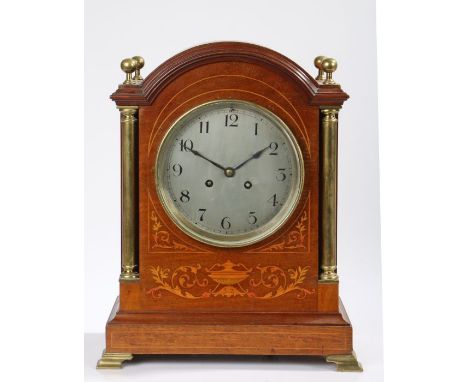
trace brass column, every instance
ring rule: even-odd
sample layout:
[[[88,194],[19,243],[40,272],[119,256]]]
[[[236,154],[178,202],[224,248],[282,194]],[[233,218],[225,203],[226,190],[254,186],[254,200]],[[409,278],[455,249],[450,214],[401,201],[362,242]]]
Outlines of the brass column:
[[[137,149],[138,125],[137,115],[138,107],[132,106],[117,107],[120,111],[121,137],[121,268],[120,281],[131,281],[139,279],[138,260],[138,197],[137,176],[138,172]]]
[[[329,282],[334,282],[338,281],[337,268],[337,170],[338,154],[337,150],[338,144],[338,107],[323,107],[321,111],[321,188],[320,192],[321,196],[321,233],[320,242],[321,246],[320,281]]]

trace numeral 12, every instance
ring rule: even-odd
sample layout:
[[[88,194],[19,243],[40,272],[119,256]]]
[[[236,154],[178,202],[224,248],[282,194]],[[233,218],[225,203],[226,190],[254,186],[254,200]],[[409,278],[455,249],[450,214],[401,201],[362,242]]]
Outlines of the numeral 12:
[[[238,120],[239,116],[236,114],[227,114],[225,117],[225,127],[231,126],[232,127],[238,127]]]

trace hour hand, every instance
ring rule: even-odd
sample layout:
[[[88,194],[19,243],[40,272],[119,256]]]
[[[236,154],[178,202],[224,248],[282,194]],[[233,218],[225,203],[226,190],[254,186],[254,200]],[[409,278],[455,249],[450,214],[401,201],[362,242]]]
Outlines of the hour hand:
[[[211,163],[215,166],[219,168],[224,171],[226,170],[226,168],[210,159],[205,156],[199,152],[199,151],[187,148],[187,150],[188,150],[194,154],[194,155],[202,158]]]
[[[237,170],[253,159],[258,159],[263,153],[263,152],[269,148],[269,146],[266,147],[260,150],[255,153],[250,157],[235,167],[234,166],[234,170]]]

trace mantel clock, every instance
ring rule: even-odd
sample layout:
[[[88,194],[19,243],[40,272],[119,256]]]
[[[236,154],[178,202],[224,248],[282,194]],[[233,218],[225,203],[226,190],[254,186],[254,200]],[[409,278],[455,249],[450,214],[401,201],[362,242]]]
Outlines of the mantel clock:
[[[335,59],[319,56],[313,61],[319,72],[315,79],[289,59],[269,49],[246,43],[222,42],[198,46],[176,55],[158,67],[143,80],[141,71],[145,61],[139,56],[121,61],[121,67],[127,77],[111,97],[121,112],[122,240],[120,291],[106,326],[106,348],[98,364],[98,368],[119,367],[136,354],[209,354],[308,355],[323,356],[340,370],[362,370],[354,355],[352,344],[352,328],[338,294],[336,228],[338,111],[348,96],[332,78],[337,66]]]

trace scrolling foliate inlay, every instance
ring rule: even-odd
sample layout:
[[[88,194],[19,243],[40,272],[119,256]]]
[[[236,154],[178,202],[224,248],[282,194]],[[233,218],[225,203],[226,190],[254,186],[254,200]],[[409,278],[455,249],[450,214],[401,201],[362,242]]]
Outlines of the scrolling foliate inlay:
[[[281,251],[287,249],[306,249],[306,245],[307,223],[307,213],[305,210],[298,222],[294,227],[295,229],[291,231],[279,242],[266,247],[261,250],[266,252]]]
[[[258,299],[273,299],[294,292],[297,299],[301,299],[316,292],[314,288],[308,289],[303,285],[307,274],[311,268],[307,266],[291,268],[286,271],[275,265],[257,266],[253,268],[249,268],[240,263],[235,264],[229,260],[222,264],[217,263],[208,268],[203,268],[200,264],[181,266],[173,270],[158,265],[150,268],[155,286],[146,292],[154,298],[161,298],[164,291],[188,299],[199,299],[215,297],[231,298],[232,297]]]
[[[162,219],[160,219],[152,199],[148,191],[149,207],[150,207],[148,212],[149,242],[148,248],[150,252],[160,252],[164,251],[175,252],[199,252],[197,253],[208,252],[183,243],[174,238],[174,236],[167,227],[164,226]]]
[[[309,196],[306,205],[304,209],[294,223],[292,228],[278,239],[271,243],[257,249],[252,250],[248,252],[255,253],[286,252],[305,252],[309,249],[310,226],[310,198]]]
[[[180,243],[172,239],[168,231],[164,229],[162,224],[154,210],[150,214],[151,228],[151,249],[167,249],[180,250],[185,252],[192,250],[187,245]]]

